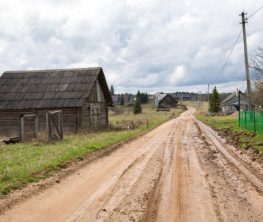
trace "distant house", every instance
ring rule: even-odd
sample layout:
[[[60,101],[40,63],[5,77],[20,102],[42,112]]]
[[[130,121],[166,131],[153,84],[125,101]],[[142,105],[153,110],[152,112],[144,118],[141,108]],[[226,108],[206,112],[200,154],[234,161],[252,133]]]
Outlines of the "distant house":
[[[168,109],[177,107],[178,102],[179,101],[172,96],[173,95],[162,93],[158,93],[156,94],[155,95],[155,107],[158,109]]]
[[[159,92],[155,94],[154,97],[154,107],[157,108],[160,100],[168,94],[165,93]]]
[[[228,97],[221,102],[222,112],[225,114],[231,114],[237,111],[236,107],[239,103],[238,99],[238,93],[235,92],[235,93],[230,94]],[[242,110],[246,110],[248,106],[248,101],[246,95],[242,93],[240,93],[240,109]]]
[[[119,95],[112,95],[113,106],[114,105],[119,105],[120,104]]]
[[[134,106],[136,100],[136,96],[131,95],[128,102],[127,101],[127,106]]]
[[[96,68],[72,69],[43,70],[21,71],[9,71],[4,73],[0,78],[0,135],[7,136],[19,136],[20,124],[20,114],[33,113],[38,114],[39,130],[46,131],[46,112],[53,110],[62,110],[64,131],[69,133],[96,128],[103,127],[108,124],[108,106],[112,104],[112,99],[102,68]]]
[[[176,99],[180,101],[192,101],[196,100],[196,99],[198,95],[196,93],[190,92],[177,92],[170,94]]]

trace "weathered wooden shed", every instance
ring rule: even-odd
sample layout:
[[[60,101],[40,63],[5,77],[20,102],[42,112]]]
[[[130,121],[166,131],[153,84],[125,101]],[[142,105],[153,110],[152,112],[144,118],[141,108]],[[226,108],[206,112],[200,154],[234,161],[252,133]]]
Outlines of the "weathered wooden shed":
[[[43,70],[21,71],[6,71],[0,78],[0,135],[9,137],[14,136],[19,136],[20,126],[20,115],[28,113],[36,113],[38,116],[39,126],[39,130],[46,130],[45,115],[48,110],[62,110],[63,114],[63,120],[64,132],[69,133],[74,133],[81,130],[87,130],[96,128],[105,127],[108,123],[108,106],[112,104],[112,98],[102,68],[96,68],[70,69]]]
[[[165,94],[164,96],[159,99],[161,100],[158,100],[157,110],[158,109],[165,109],[176,108],[178,103],[177,99],[176,99],[169,94]]]

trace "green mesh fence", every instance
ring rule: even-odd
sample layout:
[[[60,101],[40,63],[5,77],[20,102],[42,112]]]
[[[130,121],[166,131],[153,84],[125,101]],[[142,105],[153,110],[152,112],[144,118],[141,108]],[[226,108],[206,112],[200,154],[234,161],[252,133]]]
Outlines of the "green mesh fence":
[[[263,112],[262,112],[244,111],[243,112],[239,112],[239,126],[242,127],[243,127],[252,131],[259,132],[263,132]]]

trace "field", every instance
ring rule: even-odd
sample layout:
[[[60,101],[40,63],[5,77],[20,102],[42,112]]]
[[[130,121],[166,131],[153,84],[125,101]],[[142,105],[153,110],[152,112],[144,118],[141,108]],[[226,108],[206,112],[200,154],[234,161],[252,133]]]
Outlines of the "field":
[[[245,129],[238,126],[238,116],[236,115],[222,116],[207,116],[203,114],[197,114],[197,118],[205,123],[209,125],[218,131],[225,137],[226,137],[236,145],[241,148],[256,148],[262,155],[263,151],[263,133],[255,133]]]
[[[49,177],[54,171],[64,167],[65,163],[77,158],[84,156],[90,152],[107,147],[118,142],[128,140],[146,132],[152,129],[171,118],[178,116],[181,110],[174,110],[167,112],[157,112],[149,105],[143,107],[143,113],[141,114],[133,115],[132,108],[122,107],[113,108],[109,113],[110,128],[105,130],[92,133],[66,136],[64,140],[53,144],[41,143],[35,142],[10,145],[0,145],[0,195],[7,194],[10,190],[19,188],[31,182],[37,181],[43,178]]]

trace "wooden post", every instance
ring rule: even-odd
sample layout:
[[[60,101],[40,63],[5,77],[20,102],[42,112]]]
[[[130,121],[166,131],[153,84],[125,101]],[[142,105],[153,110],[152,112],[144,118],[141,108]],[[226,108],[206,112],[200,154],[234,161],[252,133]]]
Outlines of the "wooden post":
[[[35,120],[35,134],[37,141],[38,139],[38,115],[36,115]]]
[[[256,110],[254,105],[253,108],[253,113],[254,127],[254,132],[256,132]]]
[[[48,141],[51,141],[52,139],[51,125],[50,116],[49,112],[46,112],[46,125],[47,135]]]
[[[58,115],[59,128],[60,134],[60,138],[62,141],[63,137],[63,124],[62,113],[61,111]]]
[[[24,142],[24,138],[25,140],[24,135],[24,116],[21,116],[20,119],[20,136],[21,142]]]

